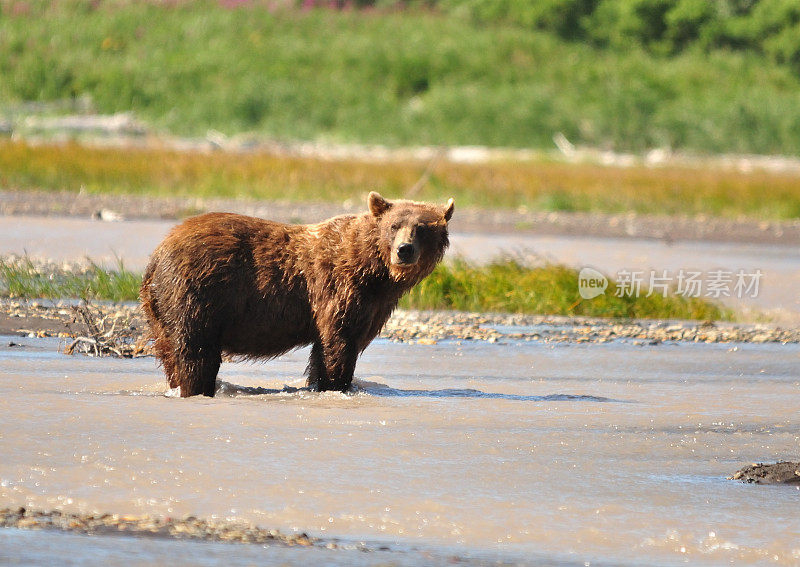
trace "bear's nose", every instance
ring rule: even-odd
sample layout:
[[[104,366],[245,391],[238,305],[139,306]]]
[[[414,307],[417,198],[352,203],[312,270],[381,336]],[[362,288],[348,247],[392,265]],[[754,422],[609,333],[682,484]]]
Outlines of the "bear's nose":
[[[413,259],[415,250],[414,249],[414,245],[410,243],[403,243],[398,246],[397,251],[397,255],[399,259],[403,262],[409,262]]]

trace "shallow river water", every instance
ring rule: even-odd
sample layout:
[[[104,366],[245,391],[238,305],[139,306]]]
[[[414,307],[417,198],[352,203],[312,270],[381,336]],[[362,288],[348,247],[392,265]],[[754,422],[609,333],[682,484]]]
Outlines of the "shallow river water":
[[[800,491],[797,487],[744,485],[725,478],[746,463],[800,458],[800,347],[793,345],[664,344],[644,347],[622,342],[594,345],[442,342],[436,345],[408,345],[376,340],[359,360],[357,393],[347,394],[283,390],[284,385],[301,386],[307,350],[296,351],[267,364],[224,363],[218,397],[182,399],[166,395],[163,378],[153,359],[120,360],[61,356],[56,340],[0,339],[0,504],[67,511],[239,518],[267,527],[391,548],[371,555],[353,551],[267,549],[257,546],[165,541],[0,530],[0,561],[47,564],[54,557],[85,564],[121,556],[147,563],[315,563],[424,565],[447,562],[453,553],[472,563],[707,565],[729,564],[800,565]]]

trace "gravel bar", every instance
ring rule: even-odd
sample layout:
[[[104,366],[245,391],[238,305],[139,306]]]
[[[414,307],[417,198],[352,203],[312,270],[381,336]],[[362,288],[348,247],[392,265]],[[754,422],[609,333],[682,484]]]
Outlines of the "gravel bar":
[[[16,509],[8,508],[0,509],[0,527],[41,530],[47,529],[94,535],[117,534],[124,534],[159,538],[282,545],[293,547],[323,546],[333,550],[339,545],[332,541],[325,542],[304,533],[296,534],[285,534],[273,529],[268,530],[246,522],[230,520],[202,519],[191,516],[185,516],[181,518],[161,517],[148,515],[84,514],[64,513],[58,510],[48,511],[34,511],[21,507]]]
[[[743,324],[712,322],[653,320],[624,320],[554,316],[431,311],[417,311],[397,310],[388,321],[380,336],[395,342],[433,345],[441,341],[483,341],[493,343],[528,341],[547,343],[605,343],[623,341],[638,345],[653,345],[682,342],[701,343],[800,343],[800,328],[786,328],[765,324]],[[73,308],[76,302],[37,300],[0,299],[0,334],[34,337],[61,337],[67,339],[86,335],[85,325]],[[146,338],[147,326],[138,304],[92,303],[89,307],[100,328],[112,329],[128,343],[141,343]],[[150,349],[137,350],[138,356],[151,354]]]

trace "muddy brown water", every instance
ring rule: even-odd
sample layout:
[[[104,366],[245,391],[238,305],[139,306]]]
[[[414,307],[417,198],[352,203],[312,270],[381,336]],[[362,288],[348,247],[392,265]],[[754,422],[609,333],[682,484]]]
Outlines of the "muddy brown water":
[[[727,287],[732,296],[719,299],[752,319],[764,312],[779,324],[800,325],[800,249],[791,246],[687,241],[667,242],[649,239],[520,235],[466,234],[452,234],[449,258],[462,257],[475,262],[487,262],[503,254],[534,255],[549,261],[577,267],[590,266],[611,277],[616,277],[619,270],[641,271],[646,280],[654,269],[657,277],[666,269],[674,285],[680,270],[701,272],[707,280],[711,271],[718,270],[735,273],[741,270],[749,274],[759,270],[763,273],[756,298],[746,294],[736,298],[732,283]],[[112,267],[121,258],[129,269],[142,270],[150,254],[171,227],[175,225],[175,221],[141,220],[118,222],[102,222],[76,218],[47,217],[0,216],[0,254],[23,253],[60,261],[87,258]]]
[[[527,564],[800,565],[800,491],[797,487],[744,485],[725,478],[746,463],[800,458],[800,345],[696,344],[637,346],[623,342],[598,345],[553,345],[515,342],[412,345],[376,340],[359,360],[356,393],[311,393],[300,389],[307,351],[297,351],[265,364],[224,363],[217,398],[180,399],[169,395],[153,359],[120,360],[61,356],[56,339],[3,339],[0,343],[0,501],[5,505],[89,513],[152,514],[243,519],[267,527],[353,542],[368,541],[391,549],[373,555],[344,550],[289,553],[227,545],[230,564],[268,561],[301,565],[310,561],[346,564],[445,565],[454,554],[476,564],[495,561]],[[146,562],[202,563],[219,552],[215,545],[123,539],[118,548],[103,538],[6,530],[0,532],[0,558],[43,564],[55,549],[76,561],[97,562],[115,549],[138,548]],[[208,555],[196,560],[198,549],[208,549]]]

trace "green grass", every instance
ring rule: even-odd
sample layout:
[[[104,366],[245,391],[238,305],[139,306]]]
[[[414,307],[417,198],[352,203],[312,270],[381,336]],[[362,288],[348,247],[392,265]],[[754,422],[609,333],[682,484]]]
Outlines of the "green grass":
[[[728,320],[734,316],[730,311],[703,299],[654,294],[649,297],[615,296],[616,285],[611,281],[605,294],[590,300],[581,300],[578,290],[578,271],[564,266],[553,265],[531,268],[511,259],[502,259],[486,266],[476,266],[460,260],[439,265],[431,275],[401,300],[401,308],[422,309],[590,316],[596,317],[719,320]],[[85,270],[77,272],[50,268],[43,270],[27,258],[12,262],[0,259],[0,296],[24,298],[73,298],[130,301],[137,299],[142,275],[126,270],[121,263],[114,269],[106,269],[92,263]]]
[[[660,57],[635,48],[623,51],[602,50],[510,24],[482,24],[417,9],[396,12],[269,9],[266,1],[230,9],[210,0],[191,2],[102,2],[30,0],[0,3],[0,112],[16,117],[14,108],[26,101],[53,101],[88,95],[100,113],[131,111],[161,130],[183,135],[203,135],[210,127],[226,133],[251,132],[278,139],[378,143],[394,145],[453,144],[551,148],[553,133],[562,131],[572,142],[631,150],[662,146],[710,152],[800,153],[800,78],[790,70],[754,53],[717,51],[709,54],[691,50],[672,57]]]
[[[617,285],[611,280],[605,294],[585,301],[578,292],[578,271],[562,265],[549,265],[531,268],[511,259],[500,259],[487,266],[476,266],[461,260],[438,266],[431,275],[412,290],[401,302],[402,307],[417,309],[523,313],[620,318],[688,319],[703,320],[729,320],[734,316],[730,311],[702,298],[684,297],[669,294],[665,297],[658,293],[646,297],[644,292],[639,296],[630,295],[616,296]]]
[[[0,258],[0,296],[16,298],[45,298],[49,299],[76,298],[87,300],[96,299],[118,301],[128,301],[137,300],[142,275],[126,270],[121,260],[115,269],[108,269],[91,262],[82,270],[48,269],[44,270],[27,258],[11,261]]]

